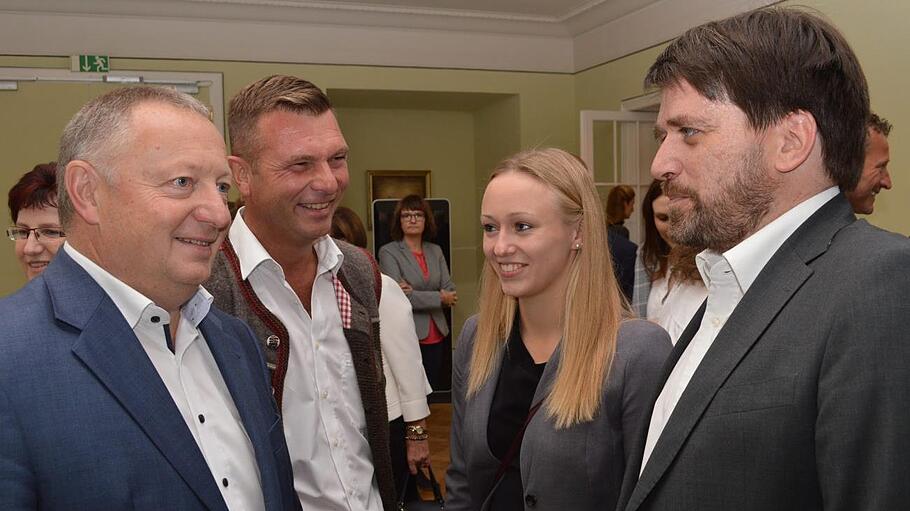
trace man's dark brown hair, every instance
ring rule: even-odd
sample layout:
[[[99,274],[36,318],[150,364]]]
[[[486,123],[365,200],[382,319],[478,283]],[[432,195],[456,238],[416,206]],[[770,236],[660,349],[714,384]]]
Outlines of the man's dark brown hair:
[[[293,76],[273,75],[250,84],[245,87],[230,100],[228,121],[232,155],[240,156],[248,161],[254,161],[258,155],[259,143],[256,130],[258,121],[262,115],[277,110],[281,110],[315,116],[320,115],[332,108],[329,98],[316,86],[310,82]]]
[[[673,87],[685,81],[703,96],[712,101],[729,101],[745,113],[753,130],[763,130],[793,112],[803,110],[814,116],[822,143],[822,154],[828,176],[845,191],[855,188],[863,167],[866,124],[869,117],[869,98],[866,80],[855,54],[837,29],[819,17],[803,10],[768,7],[690,29],[667,48],[651,67],[645,79],[645,87]]]

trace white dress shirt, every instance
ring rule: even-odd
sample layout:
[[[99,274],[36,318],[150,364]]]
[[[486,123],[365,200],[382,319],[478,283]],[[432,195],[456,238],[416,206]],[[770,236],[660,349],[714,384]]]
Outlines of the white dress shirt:
[[[734,247],[721,254],[708,250],[696,255],[696,262],[706,286],[708,294],[706,310],[698,330],[674,367],[655,404],[650,421],[640,472],[643,472],[658,440],[688,384],[725,323],[745,294],[772,257],[790,236],[821,207],[839,193],[838,187],[831,187],[797,205]]]
[[[668,332],[674,345],[704,301],[707,296],[707,290],[701,281],[689,282],[675,282],[668,292],[669,270],[665,276],[652,282],[647,304],[647,319],[656,323]]]
[[[242,208],[231,225],[229,236],[239,259],[242,278],[248,281],[264,306],[281,321],[288,331],[290,345],[288,367],[283,389],[282,410],[285,433],[293,469],[295,488],[303,508],[324,511],[382,511],[382,502],[374,475],[371,450],[366,437],[366,420],[351,353],[343,329],[332,280],[342,265],[343,255],[330,237],[324,236],[315,245],[318,264],[311,296],[311,315],[306,310],[286,279],[282,268],[268,253],[245,223]]]
[[[134,289],[122,282],[65,242],[63,248],[71,258],[85,270],[109,296],[132,329],[166,387],[194,438],[229,509],[234,510],[264,510],[264,502],[255,453],[222,375],[198,326],[208,313],[214,298],[200,286],[194,296],[182,306],[173,351],[168,348],[164,330],[171,321],[168,312]]]

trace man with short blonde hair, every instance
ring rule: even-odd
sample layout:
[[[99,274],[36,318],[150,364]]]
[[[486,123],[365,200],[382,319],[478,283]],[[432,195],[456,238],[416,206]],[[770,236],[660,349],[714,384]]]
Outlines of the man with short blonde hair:
[[[232,144],[231,169],[245,205],[237,214],[206,286],[213,290],[217,304],[252,325],[272,369],[273,392],[282,411],[297,493],[304,508],[328,511],[392,511],[396,501],[390,460],[387,414],[378,330],[378,274],[370,257],[361,249],[329,237],[333,214],[349,181],[347,162],[348,147],[326,96],[311,82],[292,76],[269,76],[247,86],[230,101],[229,122]]]

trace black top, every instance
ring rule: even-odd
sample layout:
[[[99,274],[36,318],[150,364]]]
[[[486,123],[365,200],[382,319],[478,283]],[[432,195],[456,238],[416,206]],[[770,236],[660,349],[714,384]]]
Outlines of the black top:
[[[547,363],[536,364],[523,343],[517,314],[505,352],[504,352],[497,385],[491,406],[487,429],[487,438],[490,450],[497,459],[504,459],[514,439],[526,420],[537,387]],[[515,510],[524,511],[525,507],[520,471],[520,457],[516,454],[492,498],[490,509],[506,511]]]

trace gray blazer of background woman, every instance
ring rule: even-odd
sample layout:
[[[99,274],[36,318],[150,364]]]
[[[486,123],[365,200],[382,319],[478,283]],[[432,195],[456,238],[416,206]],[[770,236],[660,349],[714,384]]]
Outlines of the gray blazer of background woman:
[[[615,357],[605,386],[600,409],[592,421],[558,430],[543,406],[529,424],[520,448],[520,469],[526,509],[549,511],[609,511],[614,509],[619,496],[625,468],[644,427],[645,417],[654,395],[662,367],[672,348],[669,337],[665,331],[655,324],[638,319],[622,322],[619,330]],[[453,412],[450,443],[451,461],[446,478],[447,497],[446,511],[476,511],[489,509],[488,499],[499,464],[488,447],[487,431],[490,409],[498,381],[499,365],[478,393],[466,400],[467,381],[477,318],[468,319],[459,338],[453,362]],[[560,358],[558,347],[547,363],[534,396],[534,403],[545,397],[556,376]]]
[[[453,291],[456,289],[449,272],[441,247],[433,243],[424,241],[422,245],[428,269],[429,278],[425,280],[419,264],[403,240],[387,243],[379,249],[379,262],[381,271],[392,278],[397,282],[406,281],[412,286],[413,290],[408,296],[412,306],[415,326],[418,339],[424,339],[428,334],[431,317],[441,333],[445,336],[450,332],[443,313],[439,290]]]

